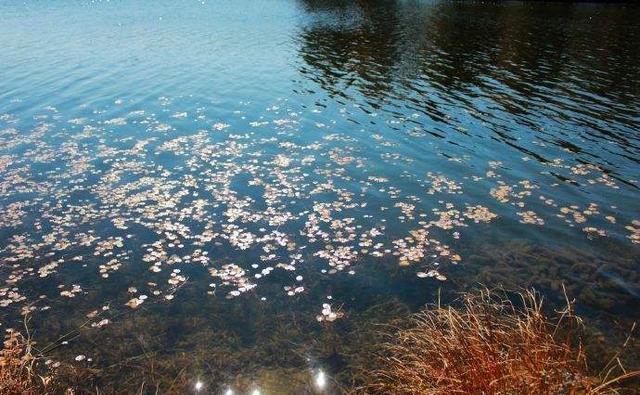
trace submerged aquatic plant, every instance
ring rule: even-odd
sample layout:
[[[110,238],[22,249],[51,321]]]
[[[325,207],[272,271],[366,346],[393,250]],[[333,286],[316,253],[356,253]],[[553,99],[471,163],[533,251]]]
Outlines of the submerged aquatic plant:
[[[588,373],[587,358],[579,339],[581,320],[573,314],[572,304],[567,300],[567,307],[558,313],[556,320],[547,317],[543,312],[541,296],[533,290],[521,293],[519,307],[503,295],[486,289],[480,292],[465,294],[461,299],[461,307],[435,305],[415,315],[408,327],[398,329],[383,347],[379,357],[380,368],[371,374],[368,383],[361,388],[365,393],[378,394],[587,394],[617,393],[615,385],[625,379],[639,376],[640,372],[626,372],[622,366],[608,366],[605,374],[595,378]],[[611,379],[612,367],[622,369],[622,375]]]

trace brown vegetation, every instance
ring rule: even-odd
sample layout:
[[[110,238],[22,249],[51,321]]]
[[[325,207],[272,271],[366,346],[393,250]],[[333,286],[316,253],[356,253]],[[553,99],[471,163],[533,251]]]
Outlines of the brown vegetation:
[[[36,360],[32,353],[32,349],[33,343],[17,331],[11,330],[7,330],[2,350],[0,352],[0,394],[5,395],[18,395],[43,394],[48,392],[47,388],[51,382],[51,377],[42,377],[35,373],[34,367]]]
[[[532,291],[521,294],[521,307],[517,307],[503,295],[484,290],[478,293],[466,294],[461,298],[461,308],[435,306],[416,315],[409,327],[396,330],[393,338],[385,344],[379,357],[380,369],[374,372],[368,384],[362,388],[364,392],[376,394],[419,394],[423,395],[462,394],[594,394],[616,393],[615,385],[624,379],[638,376],[638,372],[627,373],[618,362],[617,355],[601,377],[590,377],[587,365],[587,358],[579,341],[580,319],[573,314],[568,300],[566,309],[560,312],[555,320],[548,319],[543,312],[541,296]],[[614,379],[610,376],[615,369],[622,369],[622,374]]]

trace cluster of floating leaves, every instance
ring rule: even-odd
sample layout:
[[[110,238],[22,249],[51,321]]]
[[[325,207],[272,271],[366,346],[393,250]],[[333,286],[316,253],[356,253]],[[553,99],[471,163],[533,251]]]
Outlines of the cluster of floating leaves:
[[[334,311],[330,303],[323,303],[322,308],[321,314],[316,316],[316,321],[321,322],[325,321],[328,322],[332,322],[344,316],[344,313],[340,311]]]
[[[529,211],[519,212],[516,214],[521,217],[520,222],[526,224],[543,225],[545,224],[544,220],[537,215],[534,211],[528,210]]]
[[[209,274],[208,295],[235,298],[251,292],[260,295],[260,283],[277,271],[287,279],[280,287],[284,296],[304,295],[309,288],[300,272],[316,272],[320,275],[357,275],[358,267],[379,259],[392,259],[420,278],[446,281],[446,264],[457,264],[464,259],[454,250],[462,230],[470,226],[484,226],[500,218],[543,226],[555,215],[571,227],[578,223],[586,236],[608,236],[612,233],[603,227],[616,225],[616,207],[603,208],[595,203],[562,205],[538,192],[559,184],[539,185],[530,180],[504,180],[509,173],[500,161],[489,161],[481,172],[458,179],[447,174],[406,169],[417,160],[396,150],[398,144],[375,132],[369,135],[376,153],[364,152],[358,138],[333,130],[328,123],[315,122],[316,133],[301,139],[302,118],[300,113],[276,105],[237,128],[233,119],[208,119],[201,108],[193,112],[169,108],[173,100],[162,96],[157,103],[168,111],[168,120],[146,110],[136,110],[103,119],[106,109],[97,109],[90,115],[65,120],[57,110],[48,107],[35,117],[21,122],[18,115],[4,114],[0,120],[0,228],[6,236],[0,250],[4,287],[0,289],[0,307],[29,306],[30,313],[50,307],[33,303],[56,295],[39,295],[34,280],[55,284],[63,300],[81,298],[88,283],[124,287],[114,305],[136,309],[151,299],[172,302],[178,289],[190,280],[183,271],[187,267],[203,267]],[[564,171],[569,187],[578,182],[571,177],[582,178],[582,184],[618,189],[616,180],[597,165],[567,164],[560,159],[547,162],[548,173]],[[477,183],[487,192],[482,205],[465,195],[467,182]],[[640,222],[633,220],[620,227],[632,243],[640,243]],[[325,303],[317,320],[331,322],[343,315]],[[183,122],[193,115],[194,130],[182,130],[171,122]],[[91,326],[99,328],[111,322],[97,314]],[[85,274],[64,283],[65,273],[97,273],[95,277]],[[468,158],[446,157],[448,162],[464,165]],[[546,208],[556,213],[545,217],[538,213]],[[381,158],[387,169],[376,167]],[[239,111],[243,120],[251,117]],[[415,130],[411,137],[423,136]]]

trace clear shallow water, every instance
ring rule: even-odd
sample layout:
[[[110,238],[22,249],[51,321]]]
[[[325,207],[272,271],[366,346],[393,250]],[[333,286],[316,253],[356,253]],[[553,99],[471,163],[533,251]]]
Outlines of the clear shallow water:
[[[282,393],[281,381],[297,394],[321,368],[328,373],[333,392],[356,381],[368,348],[375,347],[374,323],[387,322],[436,299],[439,289],[451,293],[479,283],[512,287],[535,285],[554,299],[564,283],[586,316],[609,323],[637,319],[640,279],[638,273],[640,110],[640,9],[622,5],[463,4],[440,2],[178,2],[61,2],[49,3],[3,2],[0,8],[0,203],[1,313],[3,327],[21,327],[23,312],[31,311],[36,338],[61,363],[102,369],[86,381],[117,392],[140,386],[140,377],[168,392],[180,392],[201,376],[209,389],[258,386]],[[75,362],[77,354],[92,359]]]

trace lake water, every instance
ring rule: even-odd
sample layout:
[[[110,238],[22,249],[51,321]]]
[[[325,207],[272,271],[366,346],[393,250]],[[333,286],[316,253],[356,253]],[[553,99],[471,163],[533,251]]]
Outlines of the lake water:
[[[259,389],[264,393],[339,393],[361,382],[380,337],[380,324],[394,322],[425,305],[480,284],[513,288],[535,286],[551,301],[562,299],[562,285],[596,329],[624,333],[640,314],[640,7],[621,5],[386,1],[265,0],[209,1],[78,1],[28,2],[4,0],[0,10],[0,329],[28,327],[52,366],[72,366],[84,375],[76,384],[88,392],[97,386],[107,393],[133,393],[142,386],[149,393],[189,393],[200,380],[206,393]],[[327,378],[326,389],[317,388],[320,375]]]

